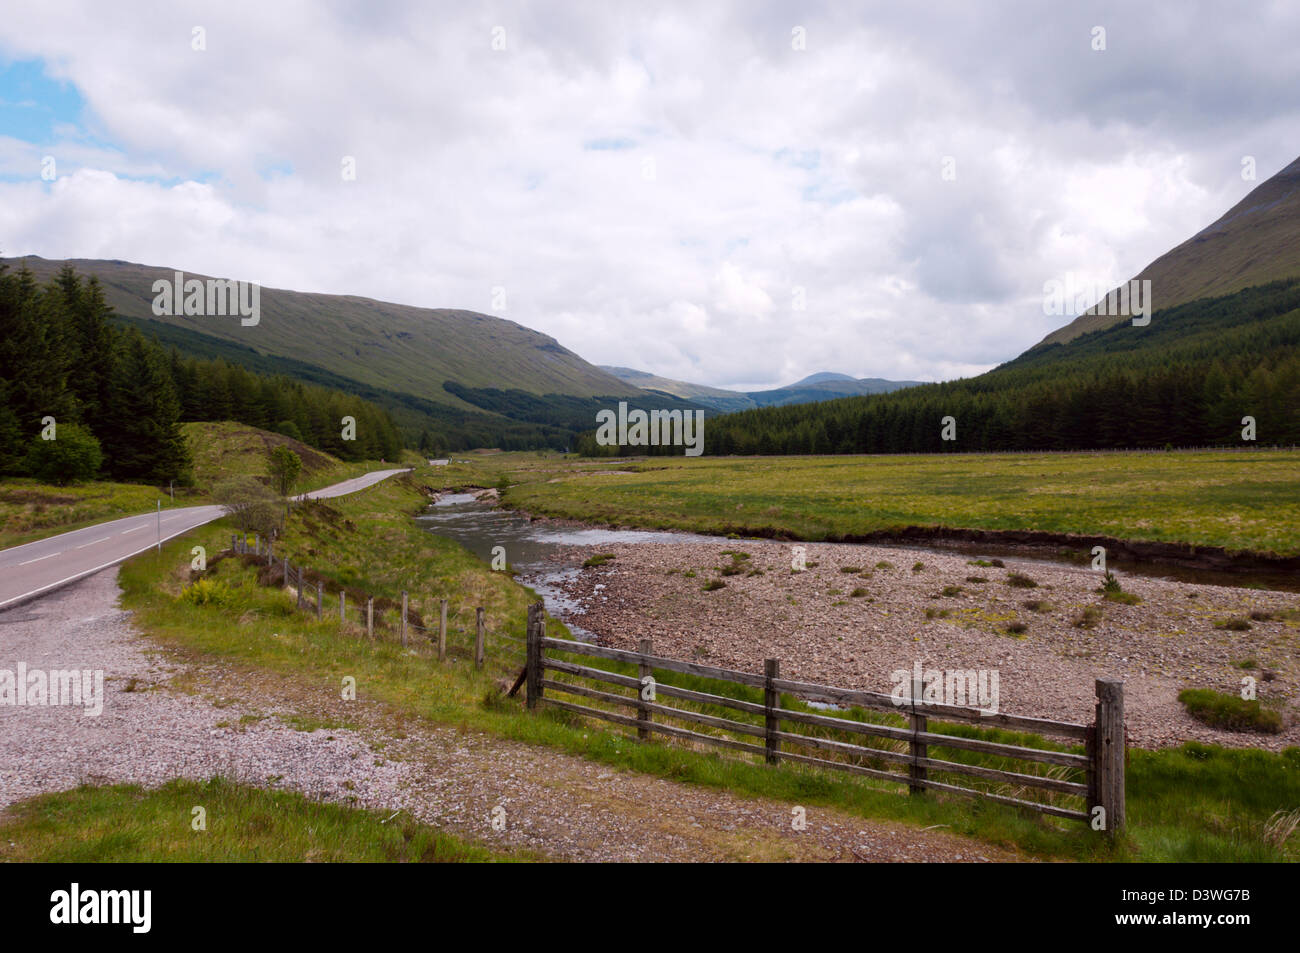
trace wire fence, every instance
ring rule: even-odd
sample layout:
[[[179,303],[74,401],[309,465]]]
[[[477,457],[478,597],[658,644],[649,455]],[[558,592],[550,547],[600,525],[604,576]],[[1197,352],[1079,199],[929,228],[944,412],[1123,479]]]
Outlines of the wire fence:
[[[289,590],[299,610],[322,621],[336,621],[342,634],[361,639],[399,644],[405,649],[426,651],[442,662],[449,657],[471,660],[479,670],[491,661],[493,666],[512,670],[525,664],[526,640],[507,634],[500,619],[490,619],[483,606],[452,606],[446,597],[428,607],[416,603],[404,589],[398,598],[351,588],[314,569],[292,563],[288,556],[277,556],[273,543],[246,534],[231,534],[231,547],[224,555],[238,556],[246,565],[259,567],[259,582]],[[429,609],[436,619],[431,622],[424,615]]]

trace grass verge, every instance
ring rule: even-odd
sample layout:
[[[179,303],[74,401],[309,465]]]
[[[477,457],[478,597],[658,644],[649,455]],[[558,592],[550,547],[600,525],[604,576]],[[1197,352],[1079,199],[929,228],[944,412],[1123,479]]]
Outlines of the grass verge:
[[[218,778],[203,782],[176,780],[149,791],[134,785],[80,787],[71,791],[40,796],[11,806],[0,819],[0,861],[9,862],[491,862],[532,857],[488,850],[414,821],[404,812],[393,815],[316,802],[294,792],[262,790]],[[195,808],[203,808],[204,830],[194,830]]]

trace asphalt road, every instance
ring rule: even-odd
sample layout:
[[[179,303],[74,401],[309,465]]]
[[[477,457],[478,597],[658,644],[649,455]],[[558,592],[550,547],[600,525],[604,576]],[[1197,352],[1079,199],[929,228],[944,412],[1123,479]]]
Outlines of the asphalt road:
[[[123,518],[6,549],[0,551],[0,609],[34,598],[117,563],[197,527],[220,518],[225,510],[219,505],[206,505],[173,509]],[[304,494],[298,498],[323,499],[345,495],[368,487],[404,470],[390,469],[371,473]]]

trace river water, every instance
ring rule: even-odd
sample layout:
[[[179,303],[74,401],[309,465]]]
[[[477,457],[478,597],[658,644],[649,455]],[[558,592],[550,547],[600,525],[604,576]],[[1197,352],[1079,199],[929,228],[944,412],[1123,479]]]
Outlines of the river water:
[[[503,546],[507,560],[521,582],[533,588],[543,599],[550,615],[563,619],[578,639],[594,639],[593,635],[571,621],[586,610],[567,595],[561,585],[581,572],[582,555],[558,561],[548,558],[576,546],[599,548],[610,544],[667,543],[735,543],[735,539],[679,532],[605,529],[593,527],[571,527],[533,520],[522,514],[477,499],[471,494],[445,494],[418,519],[429,531],[457,542],[490,564],[494,547]],[[1167,579],[1201,585],[1248,586],[1300,592],[1300,581],[1293,576],[1183,569],[1157,564],[1120,564],[1112,559],[1111,565],[1118,573]],[[897,543],[881,543],[892,548],[902,548],[924,553],[976,553],[986,557],[1006,555],[1023,562],[1051,565],[1072,564],[1068,561],[1010,547],[986,544],[945,547]]]

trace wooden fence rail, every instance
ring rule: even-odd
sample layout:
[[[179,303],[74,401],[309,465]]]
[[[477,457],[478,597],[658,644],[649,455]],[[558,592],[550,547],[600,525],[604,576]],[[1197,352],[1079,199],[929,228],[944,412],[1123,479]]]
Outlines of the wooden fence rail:
[[[1099,678],[1094,725],[1085,725],[922,701],[919,684],[900,705],[894,696],[781,678],[779,660],[767,659],[761,675],[653,655],[651,640],[640,640],[637,652],[547,637],[541,603],[529,608],[525,680],[529,710],[543,705],[633,728],[641,740],[653,734],[749,753],[773,764],[788,761],[907,785],[912,795],[934,790],[981,798],[1083,822],[1114,836],[1125,827],[1123,682]],[[1083,745],[1086,753],[1039,748],[934,731],[932,720],[1052,736]],[[907,720],[904,727],[782,707],[782,694],[808,701],[892,713]],[[667,684],[654,678],[655,671],[704,677],[762,691],[762,703]],[[1083,800],[1083,809],[937,780],[931,772],[1006,785],[1021,794],[1026,787]],[[635,677],[547,655],[549,651],[634,665]],[[664,704],[660,696],[756,716],[753,722]],[[999,766],[968,763],[934,756],[932,747],[993,757]],[[792,729],[804,726],[851,737],[906,745],[904,752]],[[1005,767],[1001,759],[1047,766],[1049,773],[1037,774]],[[629,714],[553,697],[555,692],[633,711]],[[664,724],[656,716],[728,733],[724,735]],[[550,673],[602,683],[601,687],[550,677]],[[610,688],[632,689],[631,695]]]

